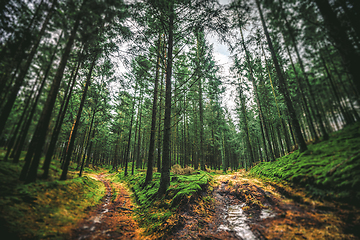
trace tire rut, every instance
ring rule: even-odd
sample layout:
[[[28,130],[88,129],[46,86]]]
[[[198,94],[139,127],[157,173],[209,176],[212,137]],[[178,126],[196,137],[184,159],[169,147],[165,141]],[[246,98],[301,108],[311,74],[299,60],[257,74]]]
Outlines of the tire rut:
[[[103,183],[106,189],[106,192],[101,204],[98,205],[95,210],[91,211],[88,216],[79,223],[77,228],[72,230],[69,239],[75,240],[94,239],[140,239],[140,230],[137,224],[132,217],[132,208],[134,207],[132,203],[128,192],[124,186],[120,184],[112,183],[104,178],[109,175],[100,174],[95,177]],[[115,190],[117,194],[116,199],[112,200]]]

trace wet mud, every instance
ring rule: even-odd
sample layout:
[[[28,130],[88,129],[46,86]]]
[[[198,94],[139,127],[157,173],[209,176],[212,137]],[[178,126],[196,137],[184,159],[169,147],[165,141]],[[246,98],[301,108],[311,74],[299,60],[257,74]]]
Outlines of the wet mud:
[[[220,232],[230,232],[235,233],[235,237],[239,239],[360,239],[355,231],[348,231],[349,227],[355,230],[354,226],[360,227],[360,210],[344,204],[316,200],[309,198],[302,189],[293,188],[276,183],[267,183],[235,173],[233,176],[225,175],[219,179],[221,183],[214,190],[214,197],[216,201],[215,207],[217,212],[216,217],[221,219],[217,231]],[[357,216],[349,221],[348,215],[353,215]]]
[[[250,177],[241,172],[230,175],[223,175],[215,177],[215,181],[208,189],[204,189],[199,195],[185,199],[180,205],[177,212],[178,220],[169,234],[162,235],[161,239],[225,239],[229,240],[238,239],[256,240],[271,239],[359,239],[360,219],[360,210],[352,206],[338,203],[310,199],[303,190],[272,182],[267,182]],[[98,179],[103,182],[107,190],[103,202],[82,221],[76,229],[71,232],[71,239],[145,239],[139,227],[132,217],[133,206],[130,200],[129,193],[123,185],[114,183],[104,180],[104,175],[99,175]],[[115,200],[111,200],[116,188],[117,196]],[[154,239],[150,236],[146,239]]]
[[[129,194],[125,187],[120,184],[115,184],[105,179],[105,175],[98,175],[97,179],[103,182],[106,189],[106,193],[101,204],[99,204],[95,210],[89,212],[88,217],[83,220],[78,224],[77,228],[72,231],[68,239],[76,240],[95,239],[141,239],[139,234],[140,230],[137,224],[132,217],[132,210],[134,207],[131,202]],[[116,190],[116,199],[112,199]]]

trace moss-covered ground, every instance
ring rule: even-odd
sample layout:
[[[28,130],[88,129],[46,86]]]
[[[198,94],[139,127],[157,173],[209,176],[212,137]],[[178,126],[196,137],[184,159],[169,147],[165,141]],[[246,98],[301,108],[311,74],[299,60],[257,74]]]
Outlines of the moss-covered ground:
[[[134,217],[141,230],[142,236],[149,239],[170,237],[186,239],[187,237],[212,236],[218,233],[215,226],[209,227],[214,217],[219,216],[214,211],[216,205],[211,191],[220,184],[229,186],[229,193],[225,192],[227,197],[247,202],[244,212],[259,211],[265,206],[260,204],[259,199],[271,199],[266,191],[270,186],[275,188],[274,193],[274,209],[279,208],[279,217],[267,222],[272,226],[287,226],[290,224],[278,223],[284,216],[295,216],[293,220],[306,218],[303,209],[311,208],[309,212],[314,211],[314,205],[329,209],[336,209],[325,204],[314,202],[302,195],[300,189],[305,188],[310,198],[338,200],[360,206],[360,123],[346,127],[340,131],[332,134],[329,140],[309,145],[307,151],[301,154],[296,151],[273,162],[262,162],[253,167],[248,173],[223,175],[174,166],[170,176],[170,185],[165,195],[160,198],[157,193],[160,183],[160,173],[154,173],[152,182],[144,187],[145,175],[144,170],[136,171],[134,175],[124,176],[123,170],[108,176],[113,193],[111,202],[118,202],[113,211],[125,211],[130,218]],[[4,152],[0,150],[0,230],[7,239],[65,239],[80,220],[85,218],[88,209],[98,204],[104,195],[105,189],[103,184],[90,176],[104,172],[111,172],[110,167],[106,169],[86,168],[89,175],[78,178],[74,166],[70,166],[69,181],[58,181],[61,171],[59,162],[55,161],[51,168],[51,177],[47,180],[38,180],[34,183],[26,184],[18,180],[23,161],[18,164],[1,161]],[[303,208],[299,208],[288,203],[283,204],[280,195],[290,196],[293,200],[302,199]],[[128,202],[126,193],[118,191],[125,183],[131,191],[136,207]],[[342,211],[338,210],[335,216],[342,216],[338,225],[348,222],[353,222],[350,229],[354,229],[359,220],[346,220]],[[286,210],[283,206],[287,207],[291,205],[294,209]],[[254,181],[252,186],[245,181]],[[299,189],[299,193],[293,193],[295,189]],[[229,235],[224,235],[222,239],[226,239]],[[258,176],[264,180],[257,180]],[[258,192],[260,197],[256,197]]]
[[[263,162],[256,165],[250,170],[250,174],[273,181],[285,181],[296,186],[305,187],[309,195],[315,198],[334,199],[347,202],[356,205],[360,205],[360,123],[346,127],[342,130],[332,134],[329,140],[313,144],[308,145],[308,150],[300,154],[298,150],[273,162]]]
[[[51,177],[47,180],[38,180],[34,183],[26,184],[18,180],[23,161],[18,164],[14,164],[10,162],[0,161],[0,228],[1,236],[5,239],[66,239],[66,234],[74,227],[76,223],[86,215],[86,210],[99,203],[104,194],[105,189],[103,183],[88,176],[78,177],[74,171],[69,172],[69,180],[63,181],[58,180],[61,173],[60,164],[55,160],[50,172]],[[0,152],[0,159],[6,153]],[[74,166],[70,167],[73,170]]]
[[[134,175],[125,177],[123,173],[119,173],[110,177],[112,181],[117,182],[117,181],[126,183],[133,193],[133,197],[137,203],[137,207],[134,211],[134,215],[140,227],[144,229],[144,235],[151,236],[157,238],[167,236],[172,233],[172,230],[182,224],[179,218],[180,207],[200,197],[202,192],[205,192],[209,186],[208,184],[212,178],[209,173],[201,171],[191,171],[184,175],[172,173],[170,177],[171,181],[165,196],[159,198],[157,193],[160,185],[160,173],[154,173],[152,182],[145,187],[143,187],[146,175],[145,172],[139,172]]]

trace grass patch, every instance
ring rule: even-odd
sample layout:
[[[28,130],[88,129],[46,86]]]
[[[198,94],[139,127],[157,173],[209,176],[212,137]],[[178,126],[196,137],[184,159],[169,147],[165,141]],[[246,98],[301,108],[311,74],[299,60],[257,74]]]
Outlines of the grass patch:
[[[15,164],[8,162],[0,162],[0,232],[9,239],[66,239],[66,234],[73,228],[75,223],[86,215],[84,210],[99,203],[104,194],[105,189],[102,183],[87,176],[62,181],[56,180],[38,181],[34,183],[24,184],[17,180],[23,163]],[[52,166],[52,176],[58,176],[57,172],[60,172],[57,166]]]
[[[171,180],[170,185],[164,197],[160,199],[156,196],[160,185],[160,173],[154,173],[152,182],[142,189],[146,175],[145,173],[139,172],[132,176],[124,177],[122,173],[118,174],[113,177],[114,181],[123,181],[131,188],[134,197],[138,206],[135,210],[135,219],[139,222],[140,227],[144,228],[144,233],[147,235],[152,235],[156,237],[162,237],[170,233],[172,229],[180,224],[180,219],[177,217],[180,210],[180,206],[192,202],[202,194],[199,193],[206,190],[209,183],[212,179],[208,173],[201,171],[193,171],[193,174],[183,175],[175,174],[171,172],[170,177]],[[178,169],[175,171],[183,171]],[[188,170],[184,170],[184,172],[188,172]]]
[[[277,181],[281,180],[306,187],[310,195],[317,198],[323,198],[334,199],[359,204],[360,196],[360,123],[356,123],[338,132],[334,133],[328,141],[324,141],[314,144],[308,146],[308,150],[300,154],[298,150],[293,153],[278,159],[274,162],[262,162],[255,166],[250,170],[250,174],[266,178]]]

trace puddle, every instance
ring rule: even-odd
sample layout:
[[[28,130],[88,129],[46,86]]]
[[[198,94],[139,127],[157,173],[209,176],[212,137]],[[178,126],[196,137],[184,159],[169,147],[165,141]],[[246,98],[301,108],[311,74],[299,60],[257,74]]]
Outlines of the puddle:
[[[276,215],[272,210],[268,209],[262,209],[260,215],[260,219],[272,218],[276,216]]]
[[[98,223],[102,223],[101,222],[102,215],[98,215],[94,217],[93,222],[94,224]]]
[[[256,237],[251,230],[248,224],[247,225],[248,219],[242,208],[246,204],[241,204],[239,205],[230,205],[227,210],[227,214],[225,218],[226,222],[228,222],[228,225],[221,225],[218,227],[218,231],[234,231],[237,235],[243,239],[252,240],[256,240],[257,238]]]
[[[106,181],[101,179],[102,176],[100,176],[100,179],[104,184],[106,188],[106,193],[105,198],[101,207],[97,212],[97,214],[87,220],[86,224],[85,224],[81,227],[80,227],[78,240],[89,239],[94,239],[94,232],[100,231],[99,230],[100,226],[104,220],[103,218],[106,217],[105,213],[107,213],[111,210],[109,210],[111,199],[112,194],[111,193],[111,189],[107,182]],[[109,230],[103,230],[104,234],[107,234],[108,231],[111,231]]]

